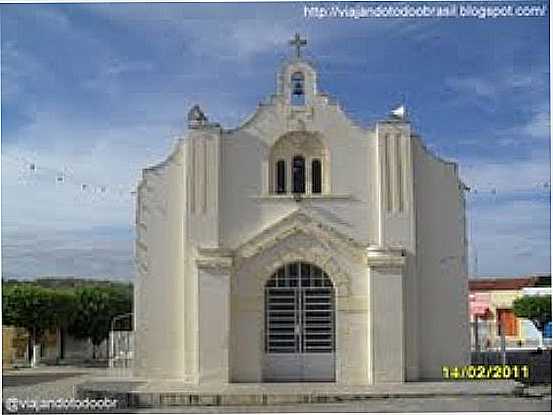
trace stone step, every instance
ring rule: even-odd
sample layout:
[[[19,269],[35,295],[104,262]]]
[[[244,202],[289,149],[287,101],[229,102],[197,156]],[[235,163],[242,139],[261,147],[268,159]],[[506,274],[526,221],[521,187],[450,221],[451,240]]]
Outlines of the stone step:
[[[478,396],[515,396],[520,394],[515,381],[464,382],[408,382],[400,384],[384,384],[364,386],[350,385],[339,385],[331,383],[274,383],[250,384],[191,385],[180,382],[164,382],[117,380],[105,380],[86,382],[75,387],[75,398],[80,399],[91,399],[100,400],[105,398],[116,399],[118,408],[153,408],[177,406],[251,406],[348,402],[373,399]]]

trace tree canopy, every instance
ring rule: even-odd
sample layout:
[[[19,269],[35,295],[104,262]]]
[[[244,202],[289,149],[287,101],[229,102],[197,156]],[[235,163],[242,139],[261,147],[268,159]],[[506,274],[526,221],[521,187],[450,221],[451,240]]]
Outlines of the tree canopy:
[[[513,302],[513,311],[517,317],[529,319],[533,322],[537,329],[543,332],[545,326],[551,319],[551,296],[525,296],[517,299]]]
[[[3,323],[24,328],[28,330],[34,340],[44,332],[44,330],[56,328],[62,326],[72,314],[75,305],[74,301],[74,297],[70,291],[64,290],[55,290],[41,287],[29,284],[18,284],[4,287],[2,295],[3,299]]]
[[[98,345],[109,336],[110,327],[113,317],[132,312],[133,288],[131,283],[124,283],[105,281],[66,279],[40,279],[32,281],[17,281],[13,280],[3,281],[2,298],[3,324],[26,328],[29,333],[32,344],[36,343],[46,329],[67,328],[70,334],[83,339],[90,338],[93,345],[93,354]]]
[[[111,321],[115,317],[132,311],[132,298],[127,291],[112,287],[80,287],[75,290],[76,303],[75,316],[69,328],[69,332],[78,338],[90,338],[94,346],[99,345],[102,341],[108,337]]]

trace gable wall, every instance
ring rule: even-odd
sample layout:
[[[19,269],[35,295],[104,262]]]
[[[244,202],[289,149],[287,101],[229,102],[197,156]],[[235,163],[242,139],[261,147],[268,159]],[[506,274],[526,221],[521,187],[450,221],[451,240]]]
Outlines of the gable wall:
[[[369,205],[375,201],[370,196],[371,161],[369,157],[369,150],[373,138],[372,133],[353,126],[336,107],[321,104],[314,109],[311,116],[304,118],[306,131],[317,132],[325,143],[330,153],[331,194],[348,197],[343,199],[322,200],[306,199],[299,203],[290,198],[285,200],[266,197],[268,188],[268,161],[271,147],[281,136],[297,127],[296,122],[288,120],[290,107],[281,106],[277,104],[261,108],[250,124],[234,132],[223,136],[222,152],[221,223],[221,239],[223,246],[232,248],[254,236],[269,224],[277,221],[301,206],[310,205],[320,213],[332,226],[336,226],[340,231],[360,241],[367,243],[375,238]]]
[[[420,374],[423,379],[441,379],[441,366],[451,366],[469,364],[468,300],[467,253],[466,249],[464,192],[454,164],[444,162],[428,152],[418,140],[413,140],[415,184],[416,227],[417,241],[417,273],[419,300],[419,346]]]
[[[190,371],[190,362],[186,362],[186,355],[192,352],[187,333],[191,333],[189,321],[192,315],[190,306],[191,291],[186,289],[187,280],[183,278],[184,273],[187,229],[183,213],[186,202],[184,171],[185,146],[180,141],[171,156],[160,165],[144,170],[142,183],[138,187],[136,216],[137,238],[135,247],[136,255],[137,276],[135,286],[135,326],[136,346],[135,375],[140,376],[175,378],[184,378]]]

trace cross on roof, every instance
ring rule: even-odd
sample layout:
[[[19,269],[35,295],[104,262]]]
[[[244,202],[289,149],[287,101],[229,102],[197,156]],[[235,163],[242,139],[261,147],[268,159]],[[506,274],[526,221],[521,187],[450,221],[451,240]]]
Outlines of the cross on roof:
[[[299,33],[296,33],[294,39],[290,40],[289,43],[290,45],[295,47],[296,49],[296,57],[300,59],[301,51],[301,47],[306,46],[307,44],[307,40],[305,39],[301,39]]]

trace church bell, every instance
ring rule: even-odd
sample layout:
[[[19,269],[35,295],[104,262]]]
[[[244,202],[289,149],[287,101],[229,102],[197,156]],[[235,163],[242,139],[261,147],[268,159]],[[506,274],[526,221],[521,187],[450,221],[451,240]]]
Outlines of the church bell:
[[[303,84],[302,82],[298,80],[299,81],[294,81],[293,86],[293,95],[296,95],[300,96],[304,94],[303,89]]]

